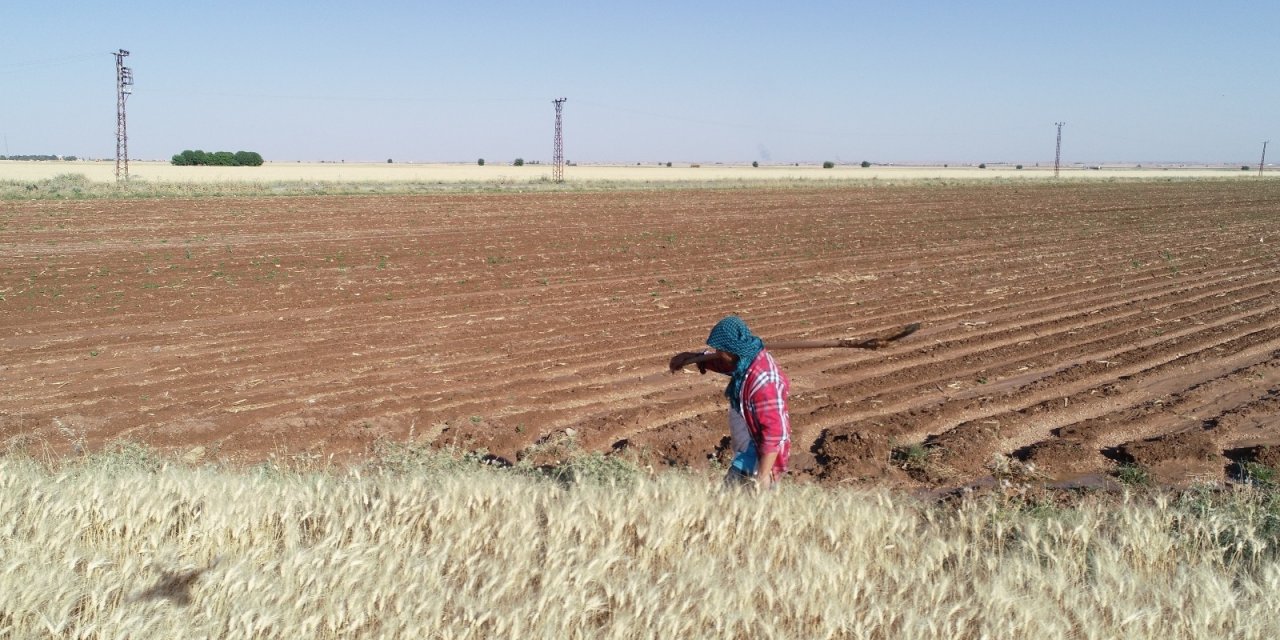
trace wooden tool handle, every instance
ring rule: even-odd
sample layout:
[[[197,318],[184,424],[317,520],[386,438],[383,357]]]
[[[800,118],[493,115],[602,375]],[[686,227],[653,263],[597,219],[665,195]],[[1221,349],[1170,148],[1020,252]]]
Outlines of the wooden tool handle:
[[[862,339],[843,338],[839,339],[817,340],[797,340],[765,341],[765,347],[773,350],[823,348],[844,348],[879,349],[887,346],[896,341],[911,335],[921,327],[921,323],[911,323],[900,328],[880,335]],[[706,361],[715,357],[715,352],[708,352],[688,359],[681,367]],[[677,369],[673,365],[672,372]]]
[[[797,340],[769,341],[765,343],[766,347],[773,350],[788,349],[829,348],[848,348],[877,349],[882,348],[917,331],[921,327],[920,323],[913,323],[881,335],[863,339],[855,339],[849,338],[822,340]]]

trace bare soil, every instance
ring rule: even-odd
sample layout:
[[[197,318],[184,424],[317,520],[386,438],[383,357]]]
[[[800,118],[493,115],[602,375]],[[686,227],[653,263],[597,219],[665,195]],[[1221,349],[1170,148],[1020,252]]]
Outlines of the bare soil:
[[[380,438],[481,449],[510,462],[567,433],[582,447],[661,466],[707,466],[723,460],[727,434],[722,376],[662,373],[671,353],[699,347],[720,316],[738,312],[761,336],[777,339],[858,337],[917,321],[925,328],[887,351],[809,350],[777,353],[792,379],[793,473],[822,481],[945,487],[984,478],[995,454],[1011,455],[1052,480],[1107,473],[1121,464],[1141,464],[1165,484],[1223,479],[1237,461],[1280,459],[1280,182],[1224,181],[620,192],[0,203],[0,439],[10,447],[48,446],[56,454],[124,438],[179,452],[243,463],[297,454],[345,461],[371,452]]]

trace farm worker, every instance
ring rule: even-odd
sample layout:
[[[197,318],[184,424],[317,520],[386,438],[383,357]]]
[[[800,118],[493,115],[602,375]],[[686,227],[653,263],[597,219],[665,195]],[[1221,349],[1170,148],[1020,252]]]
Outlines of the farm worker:
[[[670,367],[673,372],[692,362],[697,362],[700,374],[709,369],[731,377],[724,392],[730,404],[729,419],[731,440],[735,456],[725,479],[726,486],[745,484],[754,480],[758,488],[767,489],[779,480],[787,470],[791,441],[788,406],[789,380],[765,347],[763,341],[752,333],[745,322],[737,316],[726,316],[713,327],[706,342],[714,351],[679,353],[671,360]]]

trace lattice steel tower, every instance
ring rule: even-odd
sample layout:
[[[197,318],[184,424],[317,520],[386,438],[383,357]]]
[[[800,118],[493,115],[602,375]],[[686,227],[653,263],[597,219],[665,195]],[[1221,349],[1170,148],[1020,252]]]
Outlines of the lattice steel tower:
[[[562,131],[562,110],[563,104],[567,99],[563,97],[552,101],[555,106],[555,124],[553,150],[553,180],[558,183],[563,182],[564,163]]]
[[[117,108],[116,157],[115,174],[117,182],[128,180],[128,163],[126,113],[125,107],[127,97],[132,93],[133,77],[131,68],[124,66],[123,59],[131,53],[126,50],[121,49],[113,54],[116,59],[117,83]]]
[[[1059,175],[1062,128],[1066,122],[1055,122],[1057,129],[1054,169],[1054,176],[1056,179]]]

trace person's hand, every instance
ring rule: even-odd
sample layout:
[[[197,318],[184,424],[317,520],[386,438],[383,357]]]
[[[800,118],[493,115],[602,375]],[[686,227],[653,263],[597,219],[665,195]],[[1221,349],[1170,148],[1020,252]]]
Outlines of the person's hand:
[[[767,491],[776,480],[773,468],[779,453],[775,451],[773,452],[767,452],[758,456],[757,463],[757,468],[755,476],[757,480],[756,488],[760,491]]]
[[[705,374],[706,370],[705,364],[698,359],[705,357],[705,354],[701,352],[681,352],[672,357],[669,364],[670,371],[674,373],[679,371],[689,364],[696,362],[700,373]]]

